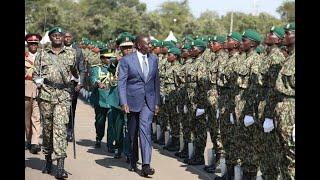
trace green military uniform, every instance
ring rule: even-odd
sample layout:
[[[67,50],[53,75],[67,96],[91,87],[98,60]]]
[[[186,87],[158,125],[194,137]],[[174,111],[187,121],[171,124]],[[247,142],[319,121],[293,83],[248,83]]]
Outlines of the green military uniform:
[[[275,119],[277,124],[276,129],[279,139],[280,143],[280,169],[281,175],[283,179],[287,179],[294,180],[295,178],[295,124],[295,48],[290,53],[279,74],[277,78],[275,87],[277,91],[281,94],[281,100],[276,106],[276,115]],[[295,31],[295,23],[290,23],[285,27],[286,31]]]
[[[280,97],[279,93],[275,90],[276,80],[282,65],[286,59],[278,46],[274,44],[272,47],[268,47],[269,50],[264,58],[263,63],[261,67],[262,71],[261,71],[263,78],[263,86],[260,92],[259,102],[258,115],[261,123],[262,121],[261,127],[263,127],[263,122],[265,122],[267,118],[271,120],[275,124],[274,120],[275,116],[275,110],[276,104],[280,101]],[[278,156],[279,154],[279,144],[277,135],[275,129],[270,132],[264,132],[262,129],[261,138],[261,144],[263,151],[259,152],[260,165],[260,169],[262,173],[264,179],[276,179],[279,174]],[[272,27],[270,31],[283,40],[284,34],[284,29],[280,27]]]
[[[43,130],[43,152],[46,157],[46,164],[43,172],[50,173],[52,161],[51,154],[54,153],[58,160],[57,167],[57,178],[62,176],[67,177],[67,175],[64,171],[64,160],[67,156],[66,152],[67,144],[67,126],[69,119],[69,115],[71,103],[71,84],[69,81],[69,77],[71,70],[75,65],[76,53],[75,49],[67,49],[64,47],[58,52],[56,54],[50,46],[36,56],[35,62],[34,81],[37,83],[39,77],[43,78],[43,84],[38,95],[39,101],[38,100]],[[63,33],[61,28],[57,27],[49,30],[49,36],[52,34]]]
[[[179,116],[182,128],[182,132],[183,136],[184,146],[181,152],[176,153],[176,157],[177,156],[181,158],[186,158],[188,155],[188,142],[191,142],[191,130],[189,118],[188,113],[189,112],[185,111],[185,107],[187,107],[188,102],[190,102],[188,98],[187,86],[186,71],[186,67],[188,66],[190,67],[192,63],[192,58],[188,57],[187,59],[181,59],[180,66],[178,70],[177,68],[177,79],[179,90],[178,88],[178,93],[177,97],[179,102],[178,105]],[[188,44],[184,44],[181,49],[185,49],[190,50],[191,46]]]
[[[204,109],[205,113],[208,111],[207,106],[207,92],[209,89],[208,83],[206,81],[206,62],[204,59],[203,54],[202,52],[195,60],[195,74],[196,85],[194,103],[196,108],[195,109],[193,117],[194,117],[191,121],[191,126],[194,127],[194,155],[190,161],[189,160],[188,164],[195,165],[199,165],[204,164],[204,157],[203,155],[206,144],[206,138],[207,134],[206,129],[206,114],[198,115],[200,116],[195,116],[197,110],[202,109]],[[201,40],[197,39],[191,45],[195,46],[206,49],[206,43]]]
[[[177,92],[178,88],[177,75],[180,64],[179,59],[178,59],[173,62],[168,64],[170,64],[170,65],[166,71],[165,76],[164,82],[165,88],[165,110],[167,114],[169,120],[169,124],[172,138],[172,142],[165,147],[164,148],[169,150],[170,151],[178,151],[180,147],[179,144],[180,125],[179,116],[177,109],[178,104],[177,100]],[[179,58],[181,53],[180,49],[174,47],[169,49],[168,53],[171,53],[175,55]]]
[[[96,140],[98,144],[99,144],[104,136],[105,128],[105,124],[108,114],[108,112],[110,108],[110,104],[106,103],[109,97],[110,85],[110,77],[111,79],[113,73],[109,72],[109,68],[107,64],[96,64],[98,65],[91,66],[90,77],[91,84],[95,85],[94,86],[91,97],[90,96],[90,101],[93,105],[95,110],[95,120],[96,136]],[[113,147],[114,135],[114,129],[112,124],[111,122],[113,121],[108,121],[107,138],[107,146],[110,150],[110,148],[115,148]],[[97,83],[102,83],[106,85],[106,88],[102,89],[97,87]]]
[[[257,92],[259,89],[261,84],[260,67],[262,59],[260,55],[258,55],[256,51],[252,49],[252,51],[247,52],[247,58],[242,62],[237,65],[236,70],[238,76],[237,83],[239,87],[239,93],[237,96],[237,103],[236,112],[239,116],[239,140],[241,145],[240,152],[241,165],[243,169],[243,178],[246,179],[255,178],[257,173],[257,169],[259,164],[258,159],[258,154],[260,142],[259,143],[260,138],[261,128],[256,115],[258,107],[257,102]],[[244,32],[243,36],[253,41],[260,42],[262,37],[254,30],[249,29]]]

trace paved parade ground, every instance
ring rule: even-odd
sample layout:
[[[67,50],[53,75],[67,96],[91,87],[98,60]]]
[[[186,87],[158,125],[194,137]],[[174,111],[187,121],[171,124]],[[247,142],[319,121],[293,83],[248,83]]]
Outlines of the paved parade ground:
[[[146,179],[135,172],[128,171],[128,166],[124,157],[121,159],[114,159],[112,154],[108,153],[106,147],[106,133],[100,149],[94,149],[95,139],[94,116],[94,111],[92,107],[79,99],[76,114],[76,123],[75,127],[76,137],[76,159],[73,158],[73,147],[72,142],[68,144],[67,152],[68,156],[65,162],[65,168],[69,175],[69,180],[103,180],[107,179],[118,180],[127,179],[125,180]],[[193,180],[200,179],[209,180],[214,179],[214,174],[207,173],[203,170],[203,166],[191,166],[183,163],[183,159],[177,159],[172,152],[163,150],[162,147],[157,144],[153,144],[152,158],[151,165],[156,171],[155,175],[152,176],[152,179],[171,180]],[[25,180],[47,180],[54,179],[56,165],[56,161],[53,162],[53,170],[50,175],[41,173],[41,170],[45,161],[42,152],[37,155],[31,154],[27,149],[25,152]],[[210,136],[208,133],[207,145],[208,144],[204,153],[207,154],[207,150],[212,147]],[[138,169],[141,170],[141,157],[138,165]],[[205,156],[206,161],[207,163],[207,156]]]

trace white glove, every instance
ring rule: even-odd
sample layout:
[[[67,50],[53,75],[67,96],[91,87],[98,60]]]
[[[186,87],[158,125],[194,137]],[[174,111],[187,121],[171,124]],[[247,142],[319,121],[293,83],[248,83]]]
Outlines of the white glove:
[[[233,125],[234,123],[233,113],[230,113],[230,121]]]
[[[254,120],[252,116],[246,115],[245,115],[244,119],[244,123],[246,127],[247,127],[253,124],[254,122]]]
[[[196,113],[196,117],[197,117],[205,113],[205,111],[206,110],[197,108]]]
[[[263,124],[264,132],[268,133],[272,131],[274,128],[274,124],[272,119],[266,118],[265,119],[265,120]]]
[[[295,141],[295,123],[293,126],[292,136],[294,143]]]
[[[176,107],[176,112],[179,113],[178,104]]]
[[[219,116],[219,109],[217,109],[216,112],[216,117],[218,120]]]
[[[163,104],[165,104],[165,96],[163,96]]]
[[[187,114],[188,110],[186,105],[184,105],[183,110],[185,114]]]

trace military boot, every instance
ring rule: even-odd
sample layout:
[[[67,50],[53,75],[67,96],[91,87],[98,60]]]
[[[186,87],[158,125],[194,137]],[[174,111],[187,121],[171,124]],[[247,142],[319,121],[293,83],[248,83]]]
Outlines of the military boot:
[[[64,169],[64,158],[60,158],[58,159],[57,160],[57,168],[55,178],[57,179],[61,179],[68,178],[68,174],[67,173]]]
[[[52,162],[52,158],[50,153],[49,155],[45,155],[45,159],[46,159],[45,165],[42,171],[42,173],[50,174],[51,172]]]
[[[256,176],[257,173],[255,173],[243,172],[243,180],[256,180],[257,177]]]
[[[234,179],[234,166],[227,166],[227,171],[222,177],[216,176],[214,180],[230,180]],[[245,178],[244,180],[246,180]]]
[[[168,147],[167,145],[167,150],[170,151],[179,151],[180,147],[180,145],[179,138],[177,137],[172,137],[172,142]]]
[[[198,155],[200,156],[193,155],[195,156],[191,158],[188,162],[189,165],[204,165],[205,162],[204,159],[203,155]]]
[[[188,142],[185,141],[184,143],[184,147],[183,147],[182,151],[174,153],[176,154],[174,155],[181,158],[185,158],[188,157],[188,145],[187,147]]]

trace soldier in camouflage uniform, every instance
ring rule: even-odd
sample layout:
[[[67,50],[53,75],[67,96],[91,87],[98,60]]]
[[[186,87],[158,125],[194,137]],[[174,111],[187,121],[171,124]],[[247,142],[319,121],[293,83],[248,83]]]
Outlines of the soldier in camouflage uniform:
[[[240,43],[242,39],[241,35],[237,32],[233,32],[228,35],[228,39],[225,47],[229,52],[229,56],[221,46],[222,46],[226,38],[217,36],[215,44],[213,45],[213,49],[216,51],[217,59],[216,61],[218,65],[217,76],[217,87],[219,96],[218,99],[219,118],[218,119],[220,126],[220,130],[221,138],[223,146],[225,153],[225,158],[227,169],[227,173],[223,175],[222,179],[231,179],[234,174],[234,166],[237,166],[238,155],[237,153],[239,148],[237,142],[238,144],[238,123],[235,118],[235,96],[237,92],[235,75],[234,70],[237,65],[239,54],[237,48],[239,48]]]
[[[160,140],[157,142],[161,145],[163,145],[165,144],[164,133],[169,130],[168,124],[169,122],[169,114],[168,116],[169,110],[170,112],[169,106],[166,105],[166,102],[168,102],[168,99],[166,99],[168,95],[165,91],[166,87],[165,83],[164,85],[164,81],[166,74],[166,72],[170,65],[171,64],[167,62],[168,50],[169,49],[172,47],[174,47],[174,44],[170,41],[165,41],[163,42],[162,43],[161,52],[162,56],[159,56],[159,69],[160,87],[160,91],[161,101],[160,106],[162,106],[159,117],[159,123],[162,129],[161,136]]]
[[[204,114],[208,111],[206,103],[207,95],[207,91],[210,89],[206,81],[206,62],[203,58],[203,53],[206,48],[206,43],[200,39],[196,39],[196,40],[192,42],[192,50],[191,55],[195,60],[194,69],[192,69],[191,79],[196,81],[196,86],[193,99],[193,105],[189,108],[193,114],[190,116],[192,117],[191,122],[191,127],[193,127],[194,139],[194,154],[192,158],[187,162],[190,165],[204,165],[204,155],[203,155],[206,144],[206,136],[207,132],[206,125],[206,115]],[[205,113],[201,114],[196,115],[196,111],[204,110]]]
[[[168,55],[167,59],[170,65],[170,66],[166,71],[165,80],[164,84],[165,82],[166,107],[165,105],[168,115],[169,119],[169,123],[172,139],[172,141],[163,148],[166,149],[170,151],[178,151],[180,147],[179,135],[180,133],[180,124],[178,111],[177,92],[178,88],[177,75],[180,64],[180,61],[179,63],[181,53],[180,49],[179,49],[175,47],[171,47],[168,51]]]
[[[191,57],[190,56],[190,52],[191,48],[190,44],[186,43],[182,46],[181,53],[181,60],[180,58],[181,63],[180,67],[177,71],[177,78],[178,86],[179,88],[177,97],[179,102],[178,106],[179,116],[182,128],[183,139],[184,145],[182,151],[175,153],[175,156],[182,158],[184,158],[188,157],[188,142],[191,142],[191,129],[188,114],[185,110],[186,106],[189,102],[187,90],[187,84],[185,72],[187,67],[191,67],[193,62]]]
[[[275,87],[277,91],[281,94],[281,101],[276,106],[276,115],[275,119],[277,124],[276,129],[279,139],[280,143],[280,172],[283,179],[295,180],[295,114],[295,23],[290,23],[285,26],[285,33],[284,44],[288,47],[289,55],[287,59],[283,65],[277,78]]]
[[[70,75],[75,65],[76,51],[73,49],[66,49],[63,45],[63,33],[61,28],[57,27],[51,29],[48,34],[53,45],[44,50],[36,57],[35,64],[34,79],[40,91],[38,96],[39,100],[39,105],[43,128],[43,151],[46,161],[45,166],[42,172],[48,174],[51,172],[52,160],[51,154],[54,152],[57,159],[57,172],[55,177],[58,179],[67,178],[68,176],[64,169],[64,160],[67,156],[66,152],[67,144],[67,124],[69,120],[69,114],[71,103],[71,85],[69,81]]]
[[[258,105],[256,100],[257,96],[257,90],[261,87],[259,87],[261,80],[259,69],[261,62],[261,57],[257,53],[255,49],[261,41],[261,37],[259,33],[251,29],[247,29],[243,34],[242,42],[243,50],[247,53],[247,58],[243,62],[239,62],[235,69],[238,76],[237,81],[239,92],[236,98],[236,115],[239,122],[239,144],[241,145],[240,152],[241,165],[243,169],[243,179],[252,180],[256,178],[258,165],[257,149],[259,145],[259,134],[261,133],[260,124],[256,118],[257,110]]]
[[[265,57],[261,66],[262,80],[262,88],[259,92],[260,94],[258,100],[260,100],[258,110],[258,114],[259,122],[261,122],[260,126],[263,127],[263,124],[269,121],[274,125],[275,109],[276,104],[279,102],[279,94],[275,90],[276,80],[282,65],[285,60],[285,58],[279,47],[281,43],[284,36],[284,29],[281,27],[275,27],[273,26],[265,39],[265,43],[267,47],[266,51],[267,53]],[[279,174],[278,158],[279,150],[278,138],[275,130],[267,130],[261,129],[261,149],[265,149],[259,153],[260,169],[262,173],[263,179],[268,180],[276,179]]]

